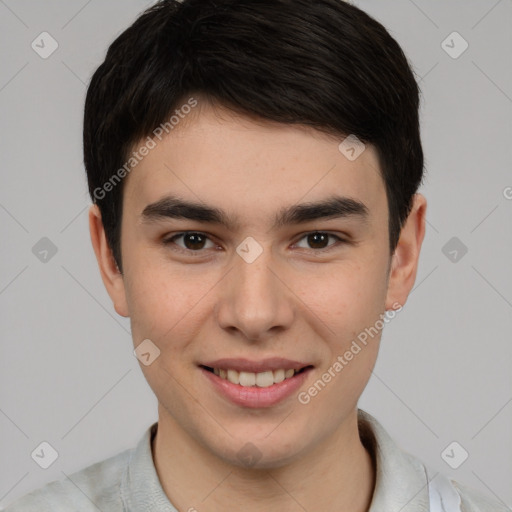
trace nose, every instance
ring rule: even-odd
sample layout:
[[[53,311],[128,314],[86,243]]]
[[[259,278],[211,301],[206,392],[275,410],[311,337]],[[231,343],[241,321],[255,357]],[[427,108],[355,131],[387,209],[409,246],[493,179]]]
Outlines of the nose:
[[[292,283],[287,282],[286,272],[273,259],[272,250],[268,247],[264,247],[260,255],[253,261],[245,260],[237,254],[234,259],[234,267],[226,277],[215,307],[217,322],[222,329],[236,333],[245,339],[252,341],[260,341],[274,336],[292,325],[294,314]]]

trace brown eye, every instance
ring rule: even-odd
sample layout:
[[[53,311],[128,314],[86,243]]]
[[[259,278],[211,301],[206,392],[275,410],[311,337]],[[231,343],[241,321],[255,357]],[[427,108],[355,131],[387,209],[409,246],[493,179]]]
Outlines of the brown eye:
[[[168,245],[172,244],[176,245],[180,248],[186,250],[194,252],[200,251],[205,248],[205,244],[209,239],[205,234],[198,232],[185,232],[176,235],[164,241],[164,244]],[[183,238],[183,245],[176,244],[175,240]],[[212,243],[212,247],[214,246],[213,242],[209,241]]]
[[[323,232],[313,232],[305,235],[300,239],[302,240],[306,239],[308,246],[304,248],[308,249],[325,250],[337,244],[328,244],[329,238],[333,238],[342,243],[345,241],[337,236],[329,233]]]

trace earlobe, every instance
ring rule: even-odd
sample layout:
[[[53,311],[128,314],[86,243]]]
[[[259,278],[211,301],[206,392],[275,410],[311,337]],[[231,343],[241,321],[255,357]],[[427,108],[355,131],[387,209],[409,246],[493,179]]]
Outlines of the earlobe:
[[[117,313],[122,316],[128,317],[129,313],[126,298],[124,278],[118,268],[107,240],[102,220],[101,213],[97,205],[92,205],[89,211],[89,224],[91,240],[98,264],[103,282]]]
[[[427,202],[424,196],[418,193],[414,197],[413,206],[400,234],[400,238],[392,258],[386,301],[386,310],[397,309],[398,305],[403,306],[415,282],[421,248],[425,233],[425,226]]]

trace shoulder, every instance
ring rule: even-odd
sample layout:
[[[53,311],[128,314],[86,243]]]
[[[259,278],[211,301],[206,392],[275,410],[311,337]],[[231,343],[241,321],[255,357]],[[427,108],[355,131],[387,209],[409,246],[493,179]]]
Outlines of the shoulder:
[[[122,477],[131,455],[132,450],[128,449],[114,456],[91,465],[60,480],[53,481],[23,496],[10,504],[5,508],[3,512],[68,512],[72,510],[89,511],[108,510],[114,512],[123,512],[123,505],[120,491]]]
[[[504,504],[496,499],[493,499],[471,488],[454,481],[450,481],[458,493],[461,499],[461,512],[512,512],[512,508],[508,507]]]
[[[470,512],[512,512],[499,498],[492,498],[469,487],[448,479],[444,474],[425,464],[422,460],[402,449],[389,435],[382,425],[371,415],[359,408],[358,413],[358,423],[361,440],[372,456],[377,470],[375,491],[371,511],[380,512],[384,510],[398,509],[416,511],[420,510]]]

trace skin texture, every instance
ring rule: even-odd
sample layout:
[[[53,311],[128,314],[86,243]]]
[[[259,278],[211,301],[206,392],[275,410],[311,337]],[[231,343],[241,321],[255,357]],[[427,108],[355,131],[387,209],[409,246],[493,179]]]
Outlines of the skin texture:
[[[248,511],[369,510],[375,477],[370,456],[359,439],[357,424],[357,402],[371,375],[379,349],[381,331],[307,404],[300,404],[295,393],[274,407],[251,409],[233,404],[215,391],[197,364],[225,356],[257,360],[278,356],[314,365],[300,391],[308,390],[350,346],[359,333],[374,325],[382,313],[404,304],[414,283],[425,229],[426,199],[418,193],[392,259],[389,253],[387,199],[376,153],[371,144],[352,162],[337,149],[344,137],[331,137],[310,128],[258,121],[200,101],[199,106],[156,146],[128,176],[125,184],[121,241],[123,275],[118,271],[107,243],[98,208],[93,206],[89,213],[91,237],[104,283],[118,314],[130,317],[135,347],[148,338],[162,351],[152,365],[140,367],[159,401],[159,423],[152,454],[163,489],[179,511],[243,510]],[[366,223],[357,218],[323,219],[271,229],[274,216],[282,207],[324,199],[335,193],[364,202],[370,212]],[[169,194],[224,209],[238,220],[237,230],[181,219],[142,220],[143,208]],[[248,235],[256,239],[264,252],[250,265],[235,250]],[[256,445],[260,458],[254,465],[246,464],[236,455],[248,441]],[[167,245],[163,242],[185,230],[207,234],[202,245],[182,237]],[[335,237],[314,243],[305,236],[320,230],[347,240],[340,245]]]

